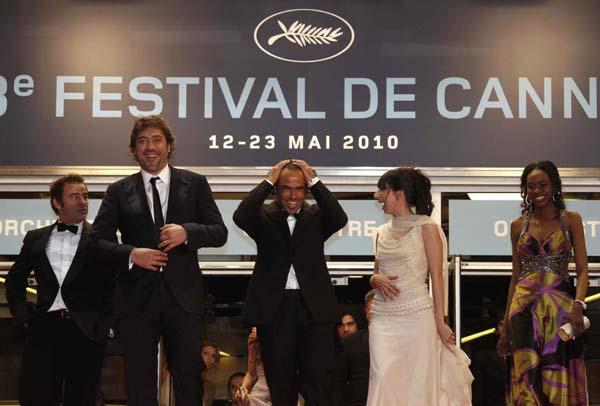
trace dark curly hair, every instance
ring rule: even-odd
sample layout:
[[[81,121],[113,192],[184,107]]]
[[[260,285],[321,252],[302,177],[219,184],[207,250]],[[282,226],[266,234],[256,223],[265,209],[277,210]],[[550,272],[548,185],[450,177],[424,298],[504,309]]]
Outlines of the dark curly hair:
[[[428,177],[423,174],[420,170],[413,167],[401,167],[390,170],[383,174],[379,180],[377,185],[380,190],[390,189],[393,191],[403,190],[407,201],[410,206],[415,207],[416,213],[422,215],[431,215],[434,205],[432,201],[431,188],[431,182]]]
[[[562,190],[562,184],[557,166],[552,161],[544,160],[530,163],[525,167],[521,176],[520,185],[522,201],[521,205],[523,213],[533,210],[533,204],[527,202],[527,179],[530,173],[537,169],[544,171],[549,176],[553,189],[553,194],[552,199],[555,207],[560,210],[565,210],[566,207],[564,201]]]
[[[167,156],[169,160],[175,152],[175,136],[165,119],[157,115],[152,115],[139,117],[135,121],[130,136],[129,149],[134,159],[136,159],[135,152],[136,143],[138,135],[143,131],[149,128],[156,128],[161,130],[170,148]]]

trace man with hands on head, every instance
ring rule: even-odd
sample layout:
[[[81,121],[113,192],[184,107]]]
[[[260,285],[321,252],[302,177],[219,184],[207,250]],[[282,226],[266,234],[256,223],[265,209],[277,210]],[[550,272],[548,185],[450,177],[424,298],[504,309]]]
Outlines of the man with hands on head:
[[[267,176],[240,204],[233,217],[235,223],[253,239],[257,246],[257,258],[247,294],[243,317],[246,322],[256,325],[267,379],[273,404],[279,406],[296,406],[299,391],[308,406],[330,404],[329,396],[330,376],[334,351],[333,326],[337,318],[337,301],[328,271],[324,254],[324,242],[347,223],[347,216],[335,197],[316,176],[315,172],[306,162],[296,159],[287,159],[278,163],[268,172]],[[317,203],[309,206],[304,200],[309,189]],[[272,203],[264,204],[273,187],[277,197]]]
[[[227,231],[204,176],[168,165],[175,148],[175,137],[165,120],[158,116],[147,116],[136,119],[130,137],[129,150],[140,165],[141,171],[109,185],[93,226],[92,243],[97,258],[106,259],[118,268],[115,296],[115,315],[119,322],[118,327],[125,348],[128,406],[157,406],[157,347],[160,337],[164,339],[167,362],[174,381],[174,390],[178,406],[197,406],[202,404],[202,383],[199,377],[203,369],[201,358],[201,325],[204,301],[202,278],[198,263],[197,252],[198,248],[223,246],[227,237]],[[117,241],[116,230],[121,232],[121,243]]]

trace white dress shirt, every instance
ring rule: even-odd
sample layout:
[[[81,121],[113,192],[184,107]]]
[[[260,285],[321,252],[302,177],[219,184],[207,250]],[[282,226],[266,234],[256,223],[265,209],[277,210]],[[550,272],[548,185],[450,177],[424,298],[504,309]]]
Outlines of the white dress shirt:
[[[78,245],[81,238],[83,227],[83,222],[76,224],[78,227],[77,234],[73,234],[72,232],[67,230],[59,232],[56,226],[52,230],[47,243],[45,251],[50,264],[56,276],[59,285],[59,289],[51,307],[48,311],[67,309],[67,307],[63,300],[61,292],[62,286],[77,250]]]
[[[300,288],[295,271],[293,264],[292,264],[288,273],[285,289],[291,289],[296,290]],[[289,214],[287,218],[287,221],[290,232],[290,235],[292,235],[297,221],[296,216]],[[299,213],[301,209],[296,212]]]
[[[153,198],[152,184],[150,182],[151,178],[158,177],[158,178],[155,184],[158,192],[162,208],[163,218],[166,225],[166,219],[169,193],[170,179],[170,168],[168,165],[157,175],[153,175],[141,169],[141,174],[143,179],[144,191],[145,189],[148,204],[153,221],[154,221]],[[129,258],[128,268],[131,270],[134,264],[131,257],[133,254],[133,250]],[[162,266],[160,269],[162,273]],[[187,244],[187,239],[185,243]]]

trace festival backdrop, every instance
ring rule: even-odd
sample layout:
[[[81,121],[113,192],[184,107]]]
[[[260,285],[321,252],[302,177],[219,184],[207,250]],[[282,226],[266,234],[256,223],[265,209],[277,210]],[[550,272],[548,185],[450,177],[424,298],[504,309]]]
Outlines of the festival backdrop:
[[[595,0],[515,0],[292,1],[268,0],[215,2],[192,0],[153,1],[145,0],[2,1],[0,16],[0,165],[132,165],[126,146],[134,117],[149,114],[163,114],[177,134],[176,164],[186,166],[269,166],[283,157],[301,157],[318,166],[520,167],[531,160],[552,159],[561,167],[599,167],[598,76],[600,69],[600,4]]]

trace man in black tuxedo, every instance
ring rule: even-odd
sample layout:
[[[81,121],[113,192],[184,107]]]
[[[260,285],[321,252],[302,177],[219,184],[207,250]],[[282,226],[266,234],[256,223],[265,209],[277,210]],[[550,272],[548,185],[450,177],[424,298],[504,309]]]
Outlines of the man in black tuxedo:
[[[128,406],[157,406],[157,345],[162,335],[170,373],[174,380],[174,390],[178,406],[197,406],[202,404],[202,383],[200,376],[203,369],[201,354],[201,324],[204,301],[202,278],[198,263],[197,252],[198,248],[223,246],[228,236],[205,176],[173,167],[168,164],[175,147],[174,135],[165,120],[158,116],[149,116],[136,119],[130,138],[130,151],[141,166],[141,171],[109,185],[93,226],[92,235],[92,247],[98,257],[108,259],[118,270],[115,293],[115,315],[125,351]],[[121,243],[117,242],[116,230],[121,232]]]
[[[88,190],[81,175],[70,174],[54,181],[50,188],[51,204],[59,220],[51,225],[28,232],[25,236],[20,254],[8,274],[6,282],[6,297],[15,323],[26,325],[26,339],[21,369],[19,397],[22,406],[54,406],[58,404],[64,384],[64,406],[94,406],[111,310],[112,283],[109,272],[100,268],[88,253],[88,244],[91,227],[86,220],[88,209]],[[26,297],[27,279],[33,270],[37,283],[37,303],[29,302]]]
[[[299,391],[308,405],[330,406],[329,395],[330,372],[333,355],[333,326],[337,316],[337,301],[325,261],[324,242],[347,223],[347,216],[333,195],[316,176],[314,172],[306,162],[299,160],[286,160],[280,162],[271,169],[266,177],[240,204],[234,215],[234,222],[256,242],[258,253],[244,308],[244,320],[256,326],[267,380],[274,406],[296,406]],[[305,194],[309,188],[317,203],[309,206],[305,202]],[[266,206],[264,201],[270,193],[274,185],[277,199]]]

